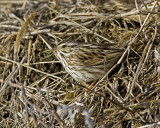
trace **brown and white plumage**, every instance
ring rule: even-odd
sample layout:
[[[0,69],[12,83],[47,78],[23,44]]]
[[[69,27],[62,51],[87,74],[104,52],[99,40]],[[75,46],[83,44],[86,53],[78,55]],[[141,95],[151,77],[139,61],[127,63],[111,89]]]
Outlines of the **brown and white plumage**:
[[[71,42],[73,43],[65,43],[58,45],[56,50],[55,53],[55,54],[62,64],[65,69],[76,81],[83,82],[90,82],[96,80],[97,80],[103,76],[116,62],[118,59],[122,54],[124,50],[122,49],[117,49],[113,48],[113,46],[108,44],[104,45],[100,45],[88,43],[89,44],[83,43],[82,44]]]

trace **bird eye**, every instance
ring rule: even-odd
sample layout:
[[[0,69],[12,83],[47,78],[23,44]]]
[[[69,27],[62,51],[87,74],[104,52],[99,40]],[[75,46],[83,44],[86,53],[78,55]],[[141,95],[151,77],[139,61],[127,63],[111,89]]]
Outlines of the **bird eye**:
[[[67,46],[63,45],[62,48],[65,48]]]

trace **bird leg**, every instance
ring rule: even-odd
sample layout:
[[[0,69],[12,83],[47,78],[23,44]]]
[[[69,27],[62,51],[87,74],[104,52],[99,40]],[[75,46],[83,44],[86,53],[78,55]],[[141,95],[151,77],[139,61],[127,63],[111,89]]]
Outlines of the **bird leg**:
[[[80,83],[87,88],[86,91],[87,92],[89,92],[92,88],[97,82],[97,80],[94,81],[89,85],[85,82]]]

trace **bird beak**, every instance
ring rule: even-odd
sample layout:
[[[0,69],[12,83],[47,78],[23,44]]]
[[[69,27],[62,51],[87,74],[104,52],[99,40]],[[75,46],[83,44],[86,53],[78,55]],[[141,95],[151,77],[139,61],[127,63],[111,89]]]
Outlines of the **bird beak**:
[[[52,48],[52,51],[55,52],[57,51],[57,48]]]
[[[52,52],[56,52],[57,51],[57,47],[50,47],[52,48],[48,49],[48,51]]]

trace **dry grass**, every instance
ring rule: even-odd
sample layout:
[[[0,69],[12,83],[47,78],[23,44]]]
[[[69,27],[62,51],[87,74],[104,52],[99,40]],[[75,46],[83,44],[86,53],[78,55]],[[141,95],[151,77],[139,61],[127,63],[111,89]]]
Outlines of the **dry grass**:
[[[34,2],[18,1],[8,1],[4,0],[0,2],[0,93],[0,125],[2,128],[7,127],[61,127],[84,128],[82,127],[94,128],[92,127],[103,128],[113,127],[118,128],[138,128],[160,127],[159,105],[160,79],[160,17],[160,2],[152,2],[136,4],[133,9],[128,11],[124,10],[111,10],[107,9],[102,5],[94,5],[87,1],[83,1],[78,3],[73,3],[70,1],[56,1],[38,0]],[[103,43],[127,43],[126,50],[115,66],[101,79],[100,79],[92,89],[87,91],[85,87],[75,81],[65,72],[60,63],[51,51],[59,43],[68,41],[90,42]]]

